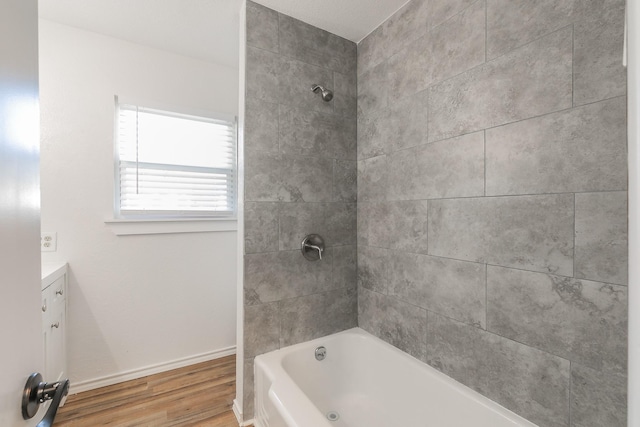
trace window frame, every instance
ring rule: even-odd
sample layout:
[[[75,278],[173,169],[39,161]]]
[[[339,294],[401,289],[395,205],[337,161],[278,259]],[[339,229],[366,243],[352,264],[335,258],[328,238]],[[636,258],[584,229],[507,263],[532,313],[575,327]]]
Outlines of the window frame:
[[[189,109],[138,100],[133,100],[116,95],[114,99],[113,146],[114,183],[113,192],[113,212],[114,218],[104,222],[118,228],[123,224],[141,224],[147,222],[151,222],[155,224],[171,224],[170,230],[176,228],[176,221],[195,222],[205,225],[202,231],[230,231],[231,225],[210,227],[210,221],[221,222],[236,222],[238,210],[238,121],[236,116],[204,110]],[[199,211],[177,210],[128,210],[123,213],[121,206],[121,192],[119,124],[120,105],[133,106],[162,115],[164,113],[171,117],[178,117],[182,116],[196,120],[202,119],[202,121],[217,120],[233,123],[233,168],[230,172],[233,176],[231,186],[233,210],[229,211]],[[183,165],[168,165],[172,169],[178,170],[197,169],[224,170],[227,174],[230,169],[222,168],[202,168]],[[186,229],[188,233],[197,231],[197,227],[190,226],[186,228],[177,226],[177,229]],[[143,232],[130,232],[124,234],[147,234]],[[160,166],[161,164],[149,163],[153,166]],[[182,232],[180,231],[167,231],[171,232]]]

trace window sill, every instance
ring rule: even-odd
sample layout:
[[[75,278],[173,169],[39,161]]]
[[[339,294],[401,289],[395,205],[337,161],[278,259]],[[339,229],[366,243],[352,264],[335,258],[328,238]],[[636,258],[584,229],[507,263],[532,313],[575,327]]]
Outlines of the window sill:
[[[105,223],[117,236],[128,235],[187,233],[218,232],[237,231],[237,220],[229,218],[178,218],[176,219],[116,219],[106,220]]]

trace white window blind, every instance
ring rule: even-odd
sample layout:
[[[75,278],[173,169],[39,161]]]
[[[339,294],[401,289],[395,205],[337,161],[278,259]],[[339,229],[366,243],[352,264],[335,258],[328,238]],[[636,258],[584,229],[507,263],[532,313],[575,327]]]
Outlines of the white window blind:
[[[116,203],[119,216],[234,216],[236,209],[236,127],[234,118],[221,118],[199,117],[126,104],[117,104],[117,198]]]

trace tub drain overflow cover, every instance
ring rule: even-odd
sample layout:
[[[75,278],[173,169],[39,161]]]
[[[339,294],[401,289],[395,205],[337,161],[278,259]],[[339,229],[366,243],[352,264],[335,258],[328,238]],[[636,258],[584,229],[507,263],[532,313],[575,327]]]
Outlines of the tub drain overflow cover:
[[[337,421],[340,417],[339,413],[335,411],[331,411],[327,413],[327,419],[331,421]]]

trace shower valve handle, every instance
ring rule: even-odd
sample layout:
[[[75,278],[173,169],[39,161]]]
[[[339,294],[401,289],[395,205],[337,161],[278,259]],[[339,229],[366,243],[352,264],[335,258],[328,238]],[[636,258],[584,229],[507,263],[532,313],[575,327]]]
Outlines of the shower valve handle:
[[[322,260],[322,256],[325,246],[324,239],[320,235],[316,234],[310,234],[305,237],[302,241],[301,246],[301,250],[303,257],[309,261],[315,261]]]
[[[318,255],[320,260],[322,259],[322,254],[323,250],[324,249],[319,246],[308,243],[305,243],[304,246],[306,248],[310,248],[318,251]]]

